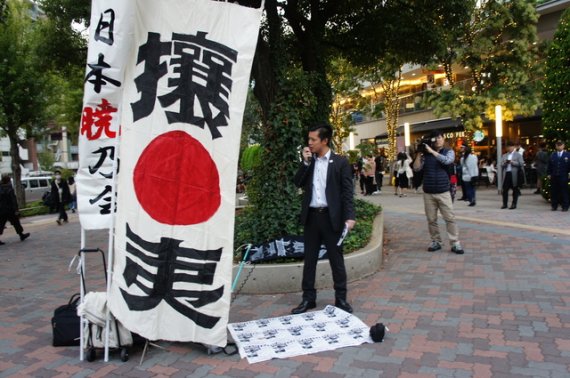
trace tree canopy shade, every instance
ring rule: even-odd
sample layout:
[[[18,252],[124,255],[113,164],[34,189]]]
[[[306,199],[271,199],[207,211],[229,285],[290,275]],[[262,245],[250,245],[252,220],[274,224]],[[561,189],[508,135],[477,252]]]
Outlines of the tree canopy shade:
[[[540,74],[536,30],[538,16],[532,1],[524,0],[482,0],[479,6],[475,6],[474,1],[468,1],[472,6],[469,22],[464,23],[459,29],[450,29],[443,37],[447,47],[439,52],[438,58],[444,65],[451,89],[434,94],[431,100],[436,115],[448,114],[453,118],[462,120],[467,131],[473,131],[481,127],[484,113],[490,118],[494,118],[494,105],[502,105],[506,111],[504,115],[506,120],[512,119],[514,114],[525,115],[533,114],[539,106],[539,99],[536,95],[538,82],[535,78]],[[454,67],[466,67],[471,78],[460,83],[455,81]]]
[[[544,135],[546,139],[552,147],[555,141],[559,139],[563,141],[568,145],[570,142],[570,9],[567,9],[562,16],[553,40],[549,48],[545,74],[546,78],[544,85],[543,94],[544,101],[543,108],[543,123]]]
[[[28,13],[27,3],[17,0],[7,0],[0,28],[0,127],[2,131],[10,140],[10,153],[13,177],[17,196],[20,205],[24,205],[24,192],[20,185],[21,171],[21,160],[18,147],[22,141],[26,137],[25,133],[31,134],[44,120],[44,112],[48,99],[48,89],[49,75],[39,69],[39,58],[36,52],[38,37],[38,24],[32,21]]]

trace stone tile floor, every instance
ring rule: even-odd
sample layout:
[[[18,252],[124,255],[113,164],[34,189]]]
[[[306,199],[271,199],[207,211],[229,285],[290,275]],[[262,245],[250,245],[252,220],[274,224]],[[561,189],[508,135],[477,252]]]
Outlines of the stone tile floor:
[[[457,202],[455,206],[465,255],[451,254],[447,243],[442,251],[431,253],[425,252],[429,242],[421,194],[408,193],[408,197],[394,197],[392,187],[386,187],[383,194],[365,198],[384,206],[385,242],[385,266],[378,273],[349,285],[349,298],[358,317],[368,324],[385,323],[391,329],[384,342],[340,349],[328,352],[249,365],[238,356],[208,355],[203,346],[190,343],[162,343],[169,351],[152,348],[140,366],[141,347],[133,347],[129,362],[121,362],[118,354],[111,354],[110,361],[81,362],[77,347],[52,348],[50,321],[54,308],[65,302],[79,287],[78,275],[68,271],[69,262],[79,249],[80,229],[76,215],[71,215],[69,224],[57,227],[54,215],[24,219],[24,226],[33,236],[21,243],[10,226],[1,239],[8,244],[0,247],[0,377],[380,377],[570,377],[570,214],[550,211],[549,205],[531,190],[525,190],[516,210],[500,210],[501,201],[495,190],[482,188],[478,192],[477,207],[466,207],[467,203]],[[236,322],[286,314],[300,301],[300,293],[273,295],[238,295],[232,305],[229,321]],[[103,290],[103,268],[97,258],[87,262],[89,267],[87,278],[90,289]],[[107,249],[106,232],[87,233],[87,245]],[[318,307],[335,302],[332,290],[321,290],[319,294]]]

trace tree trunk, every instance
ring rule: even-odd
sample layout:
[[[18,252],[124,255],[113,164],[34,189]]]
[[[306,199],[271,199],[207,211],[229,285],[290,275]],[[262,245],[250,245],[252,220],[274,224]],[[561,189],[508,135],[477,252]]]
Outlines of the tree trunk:
[[[14,188],[16,195],[19,207],[22,208],[26,206],[25,197],[25,193],[24,189],[21,184],[21,160],[19,154],[19,148],[17,132],[8,134],[10,142],[10,152],[12,173],[12,177]]]
[[[397,75],[394,79],[386,80],[382,81],[382,85],[384,90],[385,100],[385,105],[386,121],[389,145],[387,157],[391,161],[395,161],[397,156],[396,139],[396,132],[399,116],[400,102],[398,97],[401,77],[401,70],[398,70]]]

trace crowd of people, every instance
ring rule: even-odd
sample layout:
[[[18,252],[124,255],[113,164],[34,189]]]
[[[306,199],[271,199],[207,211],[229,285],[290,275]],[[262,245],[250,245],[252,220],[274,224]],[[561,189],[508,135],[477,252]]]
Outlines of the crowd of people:
[[[552,209],[556,209],[559,204],[563,211],[567,208],[564,191],[562,187],[559,171],[564,171],[564,167],[558,170],[557,166],[565,163],[566,151],[560,159],[556,159],[557,155],[548,153],[546,143],[542,142],[534,147],[525,148],[518,143],[507,141],[505,151],[499,162],[503,175],[499,184],[497,180],[497,169],[496,160],[490,158],[485,155],[478,156],[467,143],[460,144],[457,155],[452,165],[448,168],[450,180],[450,191],[454,202],[457,187],[461,188],[461,196],[458,200],[468,202],[468,206],[476,206],[476,188],[481,185],[500,187],[503,194],[503,209],[516,209],[521,187],[527,185],[536,187],[534,194],[542,194],[544,178],[548,177],[553,186],[555,201]],[[354,178],[359,181],[360,191],[362,195],[374,195],[382,193],[382,188],[385,175],[390,175],[390,182],[394,189],[394,195],[400,197],[406,197],[408,189],[417,193],[423,182],[423,171],[414,171],[412,167],[422,155],[416,151],[411,153],[403,151],[398,153],[395,161],[389,162],[383,147],[375,157],[371,154],[360,158],[353,166]],[[565,144],[559,140],[556,144],[556,149],[561,148],[565,152]]]

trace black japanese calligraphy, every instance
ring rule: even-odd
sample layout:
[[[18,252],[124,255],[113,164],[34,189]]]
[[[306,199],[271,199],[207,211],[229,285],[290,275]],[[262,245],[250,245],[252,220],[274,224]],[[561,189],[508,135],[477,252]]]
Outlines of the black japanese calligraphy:
[[[101,147],[93,152],[93,154],[98,154],[99,158],[97,162],[93,167],[91,166],[88,167],[90,175],[91,174],[99,173],[103,177],[109,179],[113,177],[113,171],[107,172],[98,172],[108,158],[111,162],[115,157],[115,146],[107,146],[105,147]],[[118,168],[117,170],[118,173]],[[117,166],[118,167],[118,163]]]
[[[100,41],[109,45],[113,45],[114,41],[114,29],[115,13],[113,9],[108,9],[101,14],[99,21],[96,28],[94,37],[95,41]]]
[[[111,197],[112,189],[112,185],[106,185],[102,192],[98,196],[94,198],[89,200],[89,204],[93,205],[101,201],[104,203],[98,205],[100,208],[99,212],[103,215],[111,213],[111,203],[112,195]]]
[[[221,318],[202,313],[194,309],[216,302],[222,297],[224,290],[224,285],[212,290],[188,290],[181,288],[181,284],[192,283],[203,285],[212,285],[217,264],[221,260],[222,248],[215,250],[202,250],[180,247],[181,240],[162,237],[159,243],[155,243],[146,241],[132,231],[127,223],[127,261],[123,274],[126,283],[129,288],[136,287],[141,294],[132,294],[121,288],[122,295],[131,311],[146,311],[154,308],[163,301],[169,304],[173,309],[190,319],[198,325],[211,330]],[[140,260],[143,264],[136,262]]]
[[[137,90],[141,95],[139,100],[131,104],[135,121],[152,114],[157,96],[158,81],[168,72],[168,67],[172,67],[174,77],[168,78],[167,85],[173,91],[157,97],[165,111],[168,123],[187,123],[202,128],[207,125],[213,139],[223,136],[217,128],[229,125],[229,99],[233,85],[232,74],[233,64],[237,62],[238,53],[229,47],[206,38],[207,32],[197,32],[196,35],[173,33],[171,42],[161,42],[159,33],[148,33],[147,42],[139,48],[137,64],[144,62],[144,72],[135,79]],[[171,57],[170,62],[161,62],[161,57],[167,55]]]
[[[104,75],[102,71],[112,67],[104,61],[104,54],[100,53],[98,56],[98,62],[94,64],[89,62],[88,66],[91,70],[86,76],[85,81],[90,83],[94,85],[94,90],[96,93],[100,93],[103,86],[109,83],[117,87],[121,87],[121,82]]]

